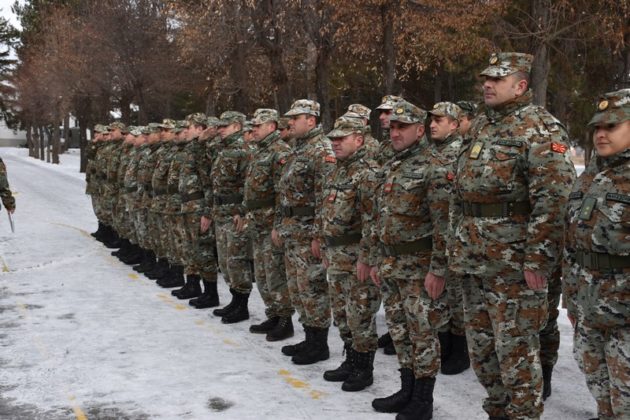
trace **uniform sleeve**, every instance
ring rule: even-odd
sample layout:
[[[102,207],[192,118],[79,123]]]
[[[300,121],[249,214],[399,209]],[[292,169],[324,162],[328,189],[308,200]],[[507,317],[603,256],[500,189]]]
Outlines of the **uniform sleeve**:
[[[527,230],[527,237],[525,247],[525,254],[524,269],[539,273],[550,278],[559,260],[562,246],[564,227],[564,213],[567,200],[575,179],[575,170],[569,156],[569,151],[566,130],[558,123],[551,125],[547,124],[542,131],[542,135],[533,139],[528,154],[528,166],[527,170],[529,197],[531,212]]]
[[[321,149],[321,151],[316,159],[315,166],[314,186],[315,204],[315,215],[313,227],[311,234],[314,239],[319,238],[321,234],[322,221],[321,214],[322,206],[324,198],[323,195],[326,187],[336,166],[336,159],[330,146]]]
[[[273,167],[273,181],[275,197],[274,214],[274,227],[279,225],[281,221],[282,217],[281,210],[281,193],[279,189],[280,180],[284,171],[290,155],[291,154],[290,149],[279,151],[275,152]]]
[[[0,160],[0,196],[2,200],[4,207],[8,210],[15,210],[15,200],[9,188],[6,166],[2,160]]]
[[[440,159],[432,159],[431,166],[429,172],[430,176],[427,191],[427,195],[430,211],[430,215],[432,226],[432,242],[433,246],[429,271],[435,275],[441,277],[446,277],[447,266],[446,245],[449,228],[449,210],[450,198],[454,190],[453,183],[452,168],[453,164]]]
[[[358,192],[358,210],[361,216],[361,229],[362,237],[360,241],[358,261],[368,265],[372,265],[371,250],[374,245],[372,236],[374,212],[375,203],[374,202],[375,198],[374,194],[378,185],[375,168],[367,168],[359,179]]]

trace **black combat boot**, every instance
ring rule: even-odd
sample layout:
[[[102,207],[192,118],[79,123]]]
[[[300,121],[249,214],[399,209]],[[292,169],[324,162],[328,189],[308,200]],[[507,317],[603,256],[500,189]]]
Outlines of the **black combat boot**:
[[[441,373],[447,375],[455,375],[463,372],[470,367],[470,360],[467,345],[466,336],[457,335],[451,334],[450,337],[452,346],[449,358],[441,364]]]
[[[98,227],[96,231],[90,234],[92,235],[96,240],[101,241],[104,233],[104,226],[102,222],[98,221]]]
[[[343,382],[349,377],[353,370],[355,352],[352,348],[352,343],[344,343],[345,360],[341,364],[338,368],[332,370],[328,370],[324,372],[323,377],[326,381],[335,382]]]
[[[124,256],[120,258],[122,262],[129,265],[133,265],[141,263],[143,259],[143,255],[140,248],[137,244],[133,244],[129,243],[129,252]]]
[[[395,393],[387,397],[374,399],[372,403],[373,408],[378,412],[391,413],[398,412],[404,408],[408,404],[411,399],[414,387],[415,378],[412,369],[408,368],[400,368],[401,384],[401,389]]]
[[[164,288],[168,288],[179,287],[183,286],[185,284],[183,270],[183,265],[171,265],[171,275],[167,277],[161,279],[157,281],[157,284]]]
[[[279,317],[278,321],[276,325],[272,330],[267,333],[266,340],[270,342],[280,341],[294,336],[294,330],[291,316],[287,317]]]
[[[310,339],[311,334],[312,336],[312,331],[311,327],[304,326],[303,324],[303,328],[305,333],[305,340],[295,344],[290,345],[286,345],[281,348],[281,352],[285,355],[290,356],[294,356],[300,352],[306,347],[307,343]]]
[[[140,264],[133,267],[134,271],[141,273],[145,273],[151,271],[154,267],[156,262],[155,259],[156,257],[154,252],[150,250],[142,249],[143,256],[143,260]]]
[[[351,373],[342,385],[342,391],[353,392],[360,391],[373,384],[373,365],[375,353],[374,351],[364,352],[358,352],[354,351],[353,369]]]
[[[186,299],[190,299],[195,298],[201,295],[200,277],[196,274],[191,274],[186,276],[186,284],[182,288],[172,291],[171,294],[181,300]]]
[[[392,339],[390,334],[389,332],[385,334],[378,338],[378,348],[383,348],[387,346],[388,344],[392,343]]]
[[[441,365],[443,366],[445,362],[449,359],[452,351],[452,335],[449,330],[445,332],[438,332],[438,337],[440,345],[440,351]]]
[[[551,382],[552,376],[553,366],[542,365],[543,383],[543,388],[542,397],[544,401],[551,395],[552,391]]]
[[[145,276],[151,279],[155,280],[161,278],[169,268],[168,260],[165,258],[159,258],[153,269],[145,272]]]
[[[399,413],[396,417],[396,420],[432,420],[433,404],[433,392],[436,379],[429,377],[427,378],[423,378],[415,379],[414,390],[410,401]]]
[[[503,416],[489,416],[489,420],[510,420],[509,417]],[[593,420],[599,420],[597,419],[590,419]]]
[[[198,309],[203,309],[208,308],[215,307],[219,305],[219,298],[217,290],[217,281],[212,281],[202,280],[204,287],[204,291],[199,297],[195,299],[191,299],[188,303]]]
[[[226,314],[222,317],[221,322],[225,324],[231,324],[240,322],[249,319],[248,305],[248,301],[250,294],[246,293],[235,292],[236,303],[232,310]]]
[[[271,317],[259,324],[255,324],[251,325],[249,329],[250,333],[259,334],[266,334],[273,330],[279,321],[279,317]]]
[[[232,298],[229,304],[222,308],[216,309],[212,313],[216,316],[222,317],[227,314],[233,309],[236,304],[236,297],[235,297],[237,292],[234,289],[230,288],[229,290],[232,296]]]
[[[306,346],[302,350],[292,357],[292,363],[299,365],[307,365],[317,363],[317,362],[327,360],[329,357],[329,350],[327,342],[328,332],[329,328],[324,328],[310,327],[311,331],[311,340],[309,341],[307,336]]]
[[[383,348],[383,351],[385,355],[396,355],[396,350],[393,341],[392,341]]]
[[[113,251],[109,254],[115,257],[120,258],[125,255],[129,252],[130,242],[123,238],[122,237],[119,241],[119,249]]]
[[[119,235],[118,234],[111,226],[107,226],[106,237],[104,241],[103,242],[106,247],[111,249],[120,248],[121,244]]]

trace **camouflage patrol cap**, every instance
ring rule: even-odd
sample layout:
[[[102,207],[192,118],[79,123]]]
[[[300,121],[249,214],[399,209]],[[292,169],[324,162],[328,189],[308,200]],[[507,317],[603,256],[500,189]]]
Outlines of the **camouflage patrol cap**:
[[[347,117],[356,118],[369,119],[370,117],[371,109],[363,105],[359,104],[351,104],[348,108],[348,111],[343,115]]]
[[[336,120],[334,126],[333,130],[328,133],[326,137],[333,138],[338,138],[347,136],[354,133],[363,134],[365,125],[364,126],[363,121],[355,117],[348,117],[342,116]]]
[[[518,72],[524,72],[529,74],[530,72],[533,59],[533,55],[523,53],[511,52],[493,53],[489,60],[490,66],[483,70],[479,75],[497,78],[502,78]]]
[[[278,129],[280,130],[287,129],[289,128],[288,121],[289,123],[289,118],[285,117],[281,117],[278,121]]]
[[[159,133],[162,125],[161,123],[152,122],[145,126],[143,132],[145,133],[143,134]]]
[[[305,99],[301,99],[296,101],[292,104],[291,109],[287,113],[283,114],[288,117],[304,114],[312,115],[318,117],[320,116],[320,104],[313,100]]]
[[[597,103],[597,111],[588,124],[589,126],[606,125],[610,124],[615,125],[630,120],[630,88],[623,89],[606,93],[600,97]]]
[[[119,121],[118,121],[111,123],[109,126],[109,131],[117,129],[121,131],[126,129],[126,125],[123,123]]]
[[[279,116],[278,111],[272,109],[258,108],[254,113],[251,123],[253,125],[259,125],[268,122],[278,122]]]
[[[190,123],[197,125],[206,126],[207,122],[207,116],[203,113],[198,112],[200,113],[194,113],[189,115],[184,119]]]
[[[176,126],[176,121],[172,119],[164,119],[160,125],[159,123],[159,128],[166,129],[174,129]]]
[[[458,101],[457,104],[460,108],[463,114],[470,116],[475,116],[477,112],[478,106],[475,102],[469,101]]]
[[[174,121],[174,127],[170,130],[176,134],[177,134],[181,132],[190,126],[190,120],[186,119],[184,120],[180,120]]]
[[[434,105],[432,110],[429,111],[429,114],[436,116],[443,117],[449,117],[455,120],[459,119],[462,111],[460,107],[456,104],[451,102],[439,102]]]
[[[129,133],[135,137],[137,137],[143,134],[147,134],[142,131],[146,128],[145,127],[139,126],[133,126],[135,127],[130,127],[130,129]]]
[[[242,131],[245,132],[251,132],[252,130],[252,125],[251,121],[245,121],[244,125],[243,123]]]
[[[392,115],[390,117],[390,122],[398,121],[405,124],[409,124],[424,123],[426,119],[427,115],[426,111],[404,100],[394,103]]]
[[[207,118],[206,126],[209,127],[215,127],[219,125],[219,119],[216,117],[212,116]]]
[[[394,106],[394,104],[398,102],[403,100],[403,98],[398,96],[392,95],[387,95],[383,96],[381,104],[375,109],[380,110],[392,110]]]
[[[218,126],[225,126],[229,125],[233,123],[239,123],[242,125],[244,125],[246,119],[245,115],[237,111],[225,111],[220,115],[219,120]]]
[[[97,133],[105,133],[109,132],[109,130],[108,126],[102,124],[98,124],[94,126],[94,132]]]

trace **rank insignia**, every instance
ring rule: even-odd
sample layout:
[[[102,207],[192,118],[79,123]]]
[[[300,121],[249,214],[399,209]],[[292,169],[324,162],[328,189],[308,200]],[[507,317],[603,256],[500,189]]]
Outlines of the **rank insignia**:
[[[481,152],[483,148],[483,143],[481,142],[477,142],[472,146],[471,151],[469,157],[472,159],[478,159]]]
[[[584,220],[587,221],[591,219],[591,216],[594,209],[597,201],[596,198],[592,197],[588,197],[583,200],[581,209],[578,217],[580,220]]]
[[[601,100],[598,105],[598,109],[599,111],[603,111],[607,109],[609,105],[609,102],[606,100]]]

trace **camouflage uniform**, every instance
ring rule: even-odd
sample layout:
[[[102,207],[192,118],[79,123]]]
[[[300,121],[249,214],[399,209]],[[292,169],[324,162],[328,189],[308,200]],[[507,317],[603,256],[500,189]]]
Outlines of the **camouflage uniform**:
[[[164,215],[168,199],[167,189],[168,181],[168,171],[170,166],[170,162],[175,146],[173,142],[166,141],[151,155],[155,163],[155,167],[152,174],[151,182],[153,194],[150,211],[149,222],[154,227],[152,239],[154,245],[153,249],[159,258],[169,258],[170,240],[167,220]]]
[[[101,190],[102,194],[102,210],[105,224],[113,227],[115,210],[115,203],[118,193],[117,171],[122,140],[110,140],[107,146],[103,148],[103,159],[100,166],[103,182]]]
[[[389,134],[389,128],[382,128],[382,137],[376,156],[377,163],[378,162],[380,166],[389,161],[394,157],[395,151],[392,146]],[[403,99],[393,95],[387,95],[382,98],[382,103],[375,109],[381,111],[391,111],[393,108],[393,104]]]
[[[379,143],[371,134],[371,130],[369,122],[371,110],[366,106],[359,104],[353,104],[348,107],[348,111],[341,118],[353,118],[365,121],[363,133],[364,136],[364,144],[361,148],[365,149],[366,157],[372,159],[377,159],[380,147]]]
[[[607,157],[594,156],[585,171],[578,179],[569,198],[567,218],[563,288],[569,315],[575,319],[574,350],[577,361],[586,378],[587,385],[597,404],[598,418],[602,420],[630,418],[630,237],[630,148]],[[598,109],[589,126],[613,126],[630,121],[630,88],[605,94],[600,100]]]
[[[153,195],[151,181],[154,169],[156,165],[156,152],[161,145],[160,142],[152,144],[145,144],[139,154],[136,172],[137,192],[137,198],[134,204],[133,209],[135,213],[135,227],[139,245],[146,250],[151,250],[155,252],[155,246],[150,233],[158,228],[152,224],[155,219],[150,217],[150,209]],[[158,130],[157,124],[144,127],[143,134],[150,134]]]
[[[450,268],[460,275],[466,275],[463,281],[466,330],[472,364],[479,380],[489,394],[483,406],[490,416],[506,416],[517,419],[539,418],[543,410],[539,333],[547,319],[547,289],[533,290],[525,283],[523,271],[527,270],[550,278],[557,264],[562,238],[562,212],[575,172],[567,151],[567,135],[563,126],[543,108],[532,105],[532,95],[530,91],[495,108],[489,107],[474,120],[470,134],[471,142],[463,147],[457,166],[455,202],[452,207],[456,226],[450,251]],[[493,78],[505,77],[517,71],[529,72],[532,57],[526,54],[502,53],[492,56],[489,67],[481,74]]]
[[[5,208],[9,211],[15,210],[16,207],[15,200],[10,190],[8,180],[6,166],[0,157],[0,197]]]
[[[279,209],[280,193],[277,189],[278,183],[291,148],[280,138],[279,131],[275,131],[256,143],[257,147],[252,156],[246,175],[244,189],[244,203],[247,210],[247,217],[248,227],[253,243],[255,279],[258,289],[265,306],[266,318],[283,317],[290,317],[294,311],[291,303],[288,289],[282,249],[274,246],[271,241],[271,232],[276,213]],[[265,122],[277,120],[277,110],[258,109],[254,115],[253,124],[261,124]]]
[[[170,239],[170,255],[169,259],[174,264],[181,265],[185,265],[185,254],[187,237],[182,209],[182,193],[180,190],[180,181],[181,169],[185,164],[188,156],[185,149],[190,142],[186,140],[175,140],[171,149],[170,164],[168,169],[167,186],[167,203],[164,211],[168,226],[168,230]]]
[[[86,175],[86,194],[90,195],[94,213],[99,221],[102,222],[100,215],[99,200],[100,180],[97,176],[98,155],[99,151],[106,143],[103,141],[98,141],[92,140],[89,144],[86,151],[86,157],[87,161],[85,173]],[[107,128],[99,123],[94,129],[94,132],[99,133],[107,132]]]

